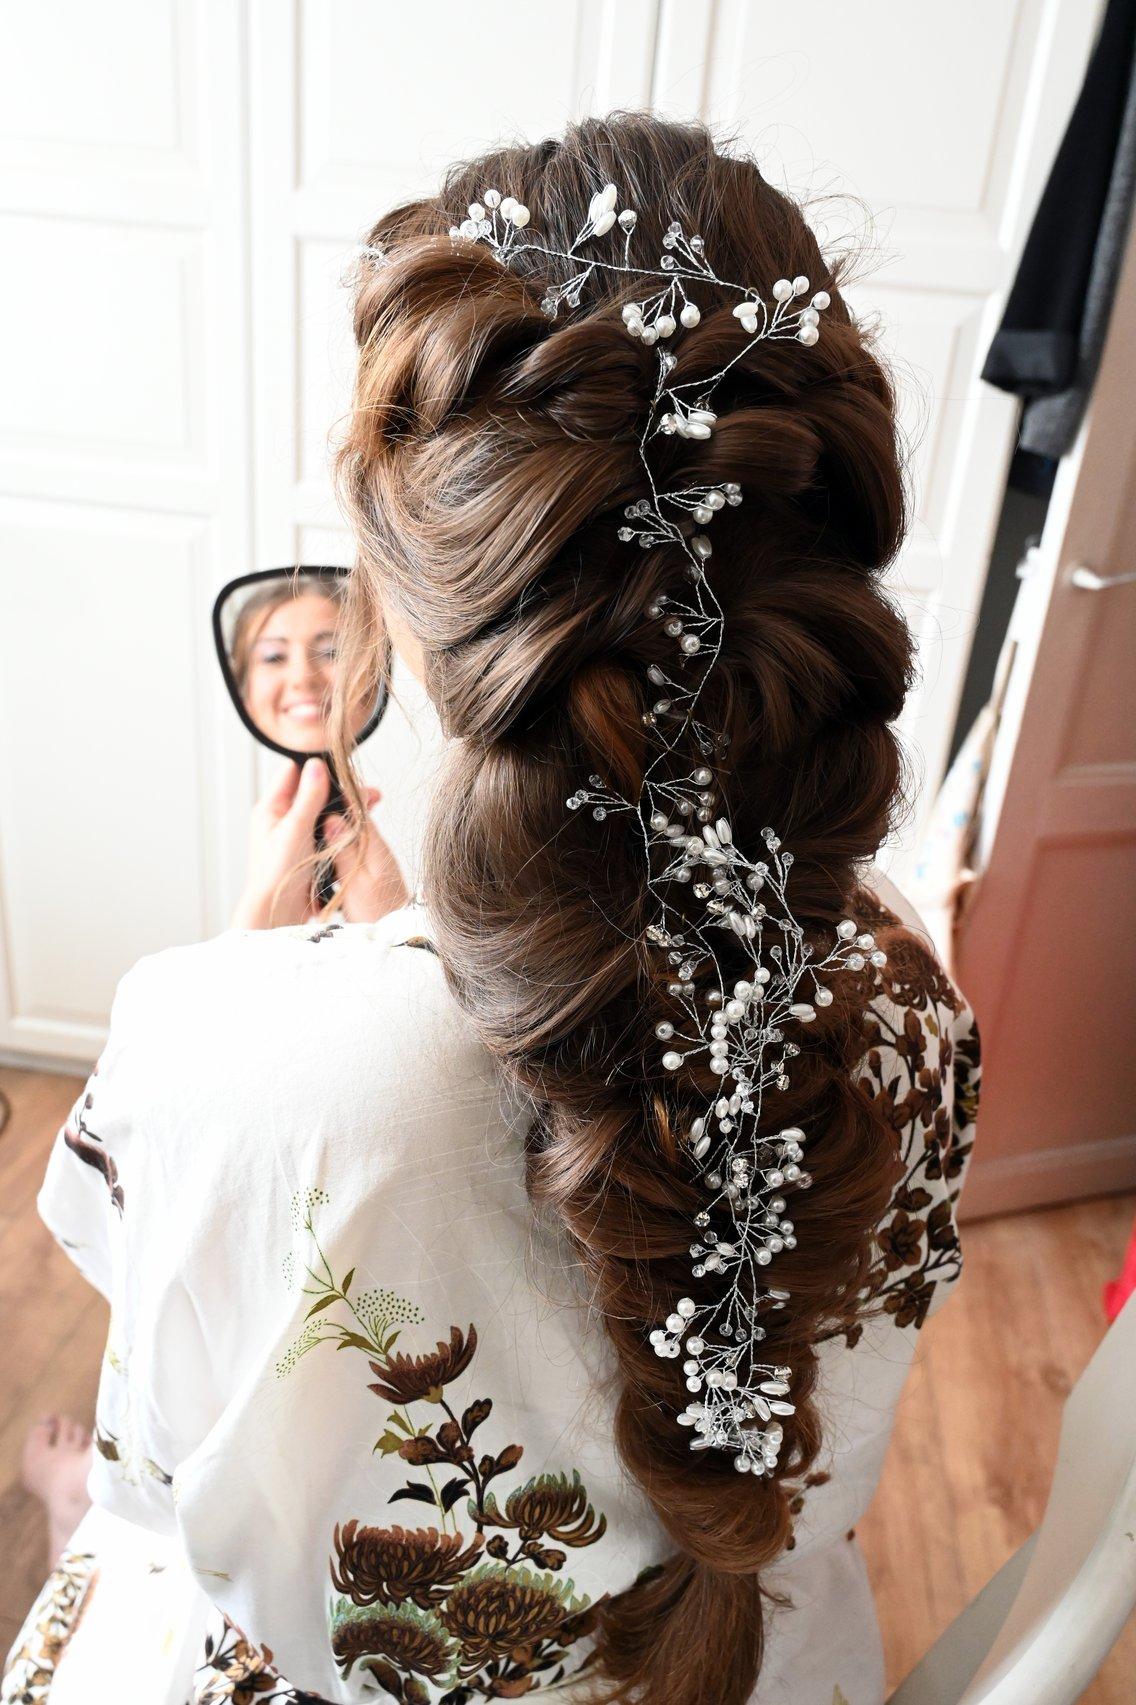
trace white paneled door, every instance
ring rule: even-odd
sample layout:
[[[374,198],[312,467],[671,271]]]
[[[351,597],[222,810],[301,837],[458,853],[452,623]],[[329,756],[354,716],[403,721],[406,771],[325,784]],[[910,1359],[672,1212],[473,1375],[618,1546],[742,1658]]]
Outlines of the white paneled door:
[[[350,557],[328,482],[329,443],[347,403],[351,356],[344,274],[357,236],[391,202],[431,189],[444,165],[503,137],[553,135],[578,115],[634,106],[708,119],[750,146],[770,179],[806,197],[821,238],[845,245],[871,206],[876,260],[852,293],[856,308],[879,314],[881,337],[897,365],[912,456],[915,526],[895,583],[920,636],[924,675],[906,725],[926,798],[943,766],[1012,438],[1013,404],[977,384],[976,372],[1092,42],[1096,0],[961,0],[947,12],[894,0],[817,0],[805,11],[727,0],[424,1],[411,9],[360,0],[60,0],[35,8],[0,0],[0,716],[1,1045],[9,1055],[87,1061],[98,1051],[116,979],[139,954],[223,928],[240,883],[247,810],[262,771],[218,687],[207,631],[208,606],[218,585],[250,566]],[[378,736],[368,766],[393,796],[403,747]]]

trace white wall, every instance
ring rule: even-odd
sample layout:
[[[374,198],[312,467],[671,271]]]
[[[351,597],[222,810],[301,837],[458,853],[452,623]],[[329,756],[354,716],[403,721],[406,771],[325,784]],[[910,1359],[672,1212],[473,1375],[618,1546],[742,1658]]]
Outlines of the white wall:
[[[850,190],[875,210],[880,263],[852,300],[878,314],[899,366],[917,490],[916,523],[895,583],[920,637],[925,674],[905,720],[928,793],[944,761],[1012,435],[1013,404],[974,377],[1092,42],[1097,0],[959,0],[948,10],[896,0],[816,0],[806,9],[723,0],[428,1],[409,9],[359,0],[68,0],[33,7],[0,0],[0,370],[0,958],[0,1042],[12,1056],[88,1059],[98,1050],[115,980],[139,953],[222,929],[238,889],[257,762],[216,681],[206,622],[215,588],[246,568],[298,560],[350,560],[328,486],[328,436],[346,405],[351,356],[343,275],[351,245],[382,207],[433,184],[443,163],[505,134],[555,134],[572,115],[651,103],[668,114],[699,114],[742,134],[773,181],[810,196]],[[848,202],[812,206],[819,232],[838,241],[862,213]],[[401,761],[393,724],[372,762],[389,794]]]

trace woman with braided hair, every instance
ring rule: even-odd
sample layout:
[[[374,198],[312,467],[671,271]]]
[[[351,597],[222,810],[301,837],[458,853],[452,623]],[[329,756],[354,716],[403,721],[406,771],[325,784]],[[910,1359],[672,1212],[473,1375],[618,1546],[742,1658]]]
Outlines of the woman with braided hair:
[[[159,1535],[207,1633],[192,1697],[218,1699],[239,1680],[276,1699],[467,1702],[527,1695],[671,1705],[882,1701],[880,1641],[853,1528],[871,1497],[918,1330],[960,1271],[955,1207],[972,1139],[979,1064],[972,1018],[902,901],[870,868],[893,817],[902,773],[894,726],[911,674],[910,636],[880,582],[903,537],[904,505],[892,391],[797,206],[697,127],[620,114],[451,169],[439,195],[395,209],[368,234],[354,291],[357,378],[336,472],[359,552],[348,595],[354,641],[336,683],[342,714],[389,632],[400,682],[443,743],[414,902],[371,925],[336,922],[239,933],[146,960],[122,984],[105,1061],[53,1156],[40,1205],[48,1222],[112,1303],[112,1349],[100,1391],[91,1515]],[[338,856],[345,878],[366,804],[355,788]]]

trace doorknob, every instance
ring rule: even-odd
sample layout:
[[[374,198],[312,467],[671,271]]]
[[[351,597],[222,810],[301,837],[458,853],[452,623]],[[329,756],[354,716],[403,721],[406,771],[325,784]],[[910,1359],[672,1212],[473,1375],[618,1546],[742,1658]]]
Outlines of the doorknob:
[[[1072,586],[1080,589],[1097,592],[1117,586],[1136,582],[1136,571],[1128,571],[1110,576],[1102,576],[1084,565],[1077,565],[1072,568],[1068,579]]]

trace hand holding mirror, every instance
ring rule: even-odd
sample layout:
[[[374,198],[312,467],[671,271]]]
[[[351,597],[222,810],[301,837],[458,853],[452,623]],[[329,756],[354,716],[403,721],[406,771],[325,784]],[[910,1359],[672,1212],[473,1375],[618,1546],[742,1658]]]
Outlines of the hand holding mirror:
[[[328,766],[332,787],[317,828],[317,845],[325,818],[343,808],[344,799],[329,751],[331,701],[338,666],[344,594],[349,571],[341,567],[302,565],[252,572],[229,582],[217,596],[213,610],[213,631],[219,664],[232,702],[246,728],[263,745],[302,766],[307,758],[318,755]],[[353,719],[353,741],[358,744],[374,732],[387,706],[386,683],[377,683],[363,694]],[[323,871],[318,887],[321,904],[331,897],[332,872]]]

